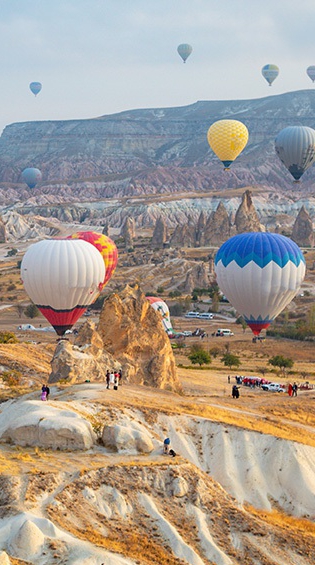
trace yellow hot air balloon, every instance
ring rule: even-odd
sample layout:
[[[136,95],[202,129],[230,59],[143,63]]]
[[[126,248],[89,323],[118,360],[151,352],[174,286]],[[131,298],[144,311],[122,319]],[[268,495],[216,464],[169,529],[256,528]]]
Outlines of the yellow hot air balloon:
[[[207,135],[208,142],[211,148],[216,155],[222,162],[225,169],[228,169],[231,164],[246,146],[248,139],[248,129],[241,121],[224,119],[217,121],[210,126]]]

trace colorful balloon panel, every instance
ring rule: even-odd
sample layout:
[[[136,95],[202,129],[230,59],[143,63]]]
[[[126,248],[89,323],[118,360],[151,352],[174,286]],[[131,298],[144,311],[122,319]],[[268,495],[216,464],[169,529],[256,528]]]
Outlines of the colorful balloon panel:
[[[31,82],[29,86],[30,90],[36,97],[39,92],[40,92],[42,88],[42,84],[39,82]]]
[[[217,121],[211,125],[207,133],[207,139],[211,148],[216,155],[222,162],[225,168],[229,168],[231,164],[241,152],[247,144],[249,134],[246,126],[241,122],[237,120],[230,120],[226,119]]]
[[[275,140],[275,149],[278,156],[282,162],[289,171],[295,180],[299,180],[306,170],[312,165],[315,160],[315,130],[306,126],[289,126],[280,131]]]
[[[169,309],[167,305],[161,298],[155,297],[146,297],[154,309],[161,314],[163,326],[166,332],[168,332],[168,333],[173,331],[172,324],[171,322]]]
[[[27,168],[25,169],[24,169],[21,175],[23,180],[27,185],[30,188],[34,188],[38,182],[40,182],[42,178],[42,174],[40,170],[36,168]]]
[[[71,235],[68,239],[80,239],[86,241],[94,246],[101,254],[103,258],[106,270],[103,286],[105,286],[108,282],[114,273],[117,265],[118,259],[118,251],[116,246],[114,242],[107,236],[98,232],[90,231],[87,232],[81,231],[75,233]]]
[[[272,64],[268,64],[263,67],[261,72],[263,76],[266,80],[268,83],[270,87],[275,79],[276,79],[279,74],[279,67],[276,65]]]
[[[54,327],[58,335],[63,335],[79,318],[89,305],[93,303],[99,294],[102,287],[105,274],[105,266],[99,251],[88,243],[81,240],[44,240],[30,246],[24,255],[21,265],[21,276],[26,292],[46,318]]]
[[[191,45],[187,44],[181,44],[177,47],[177,51],[184,63],[185,63],[188,57],[189,57],[193,50]]]
[[[224,243],[217,252],[215,259],[215,270],[219,287],[234,307],[243,317],[256,336],[262,329],[267,328],[274,319],[291,301],[299,290],[305,275],[305,261],[302,251],[292,240],[279,234],[252,232],[234,236]]]

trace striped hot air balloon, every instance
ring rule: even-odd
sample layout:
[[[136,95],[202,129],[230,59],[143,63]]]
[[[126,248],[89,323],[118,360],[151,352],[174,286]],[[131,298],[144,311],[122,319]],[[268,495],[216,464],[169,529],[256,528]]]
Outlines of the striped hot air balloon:
[[[93,245],[101,254],[105,265],[106,271],[103,286],[107,284],[114,273],[117,265],[118,259],[118,253],[117,248],[114,242],[107,236],[101,233],[96,232],[92,231],[81,231],[73,234],[66,239],[80,239],[85,241]]]
[[[105,274],[105,267],[103,259],[97,249],[85,241],[79,240],[59,240],[44,240],[30,246],[24,255],[21,265],[21,277],[27,294],[54,328],[58,335],[62,336],[78,319],[95,300],[98,296],[103,285]]]
[[[315,130],[306,126],[289,126],[280,131],[275,140],[275,148],[277,155],[296,181],[298,181],[304,173],[315,161]]]
[[[215,258],[215,270],[219,287],[234,307],[243,317],[255,335],[259,335],[261,330],[267,328],[275,318],[291,301],[298,291],[305,276],[305,259],[299,247],[290,239],[282,235],[269,233],[252,232],[234,236],[225,242],[218,251]]]
[[[156,297],[152,297],[148,296],[150,297],[146,297],[149,301],[151,305],[155,310],[161,314],[163,327],[167,333],[169,333],[173,332],[173,328],[171,322],[169,309],[167,305],[161,298]]]
[[[262,74],[266,81],[268,82],[269,86],[272,86],[272,84],[279,74],[279,68],[277,65],[271,64],[266,64],[262,69]]]

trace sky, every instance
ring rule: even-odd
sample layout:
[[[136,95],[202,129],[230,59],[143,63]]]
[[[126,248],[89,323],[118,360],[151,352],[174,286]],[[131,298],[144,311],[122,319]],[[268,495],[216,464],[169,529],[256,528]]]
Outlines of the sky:
[[[226,100],[258,98],[290,91],[315,88],[306,74],[306,67],[315,64],[315,0],[0,0],[0,41],[2,85],[0,92],[0,131],[7,125],[14,122],[42,120],[58,120],[90,118],[137,108],[157,108],[189,105],[199,100]],[[277,64],[281,71],[271,89],[261,74],[261,68],[268,63]],[[189,43],[194,49],[185,65],[176,51],[179,43]],[[36,98],[28,89],[31,81],[40,81],[44,87]]]

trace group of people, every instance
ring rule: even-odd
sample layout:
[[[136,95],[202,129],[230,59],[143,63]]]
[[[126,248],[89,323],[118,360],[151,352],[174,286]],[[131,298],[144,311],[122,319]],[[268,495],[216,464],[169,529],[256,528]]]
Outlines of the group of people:
[[[109,389],[112,387],[114,390],[118,390],[118,386],[122,384],[122,373],[121,369],[117,371],[112,370],[111,372],[107,369],[106,376],[106,388]]]
[[[298,386],[296,382],[294,382],[293,386],[292,383],[289,383],[288,388],[288,392],[289,396],[297,396]]]
[[[48,398],[50,393],[50,389],[47,384],[43,384],[41,391],[41,400],[44,401],[48,401]]]

